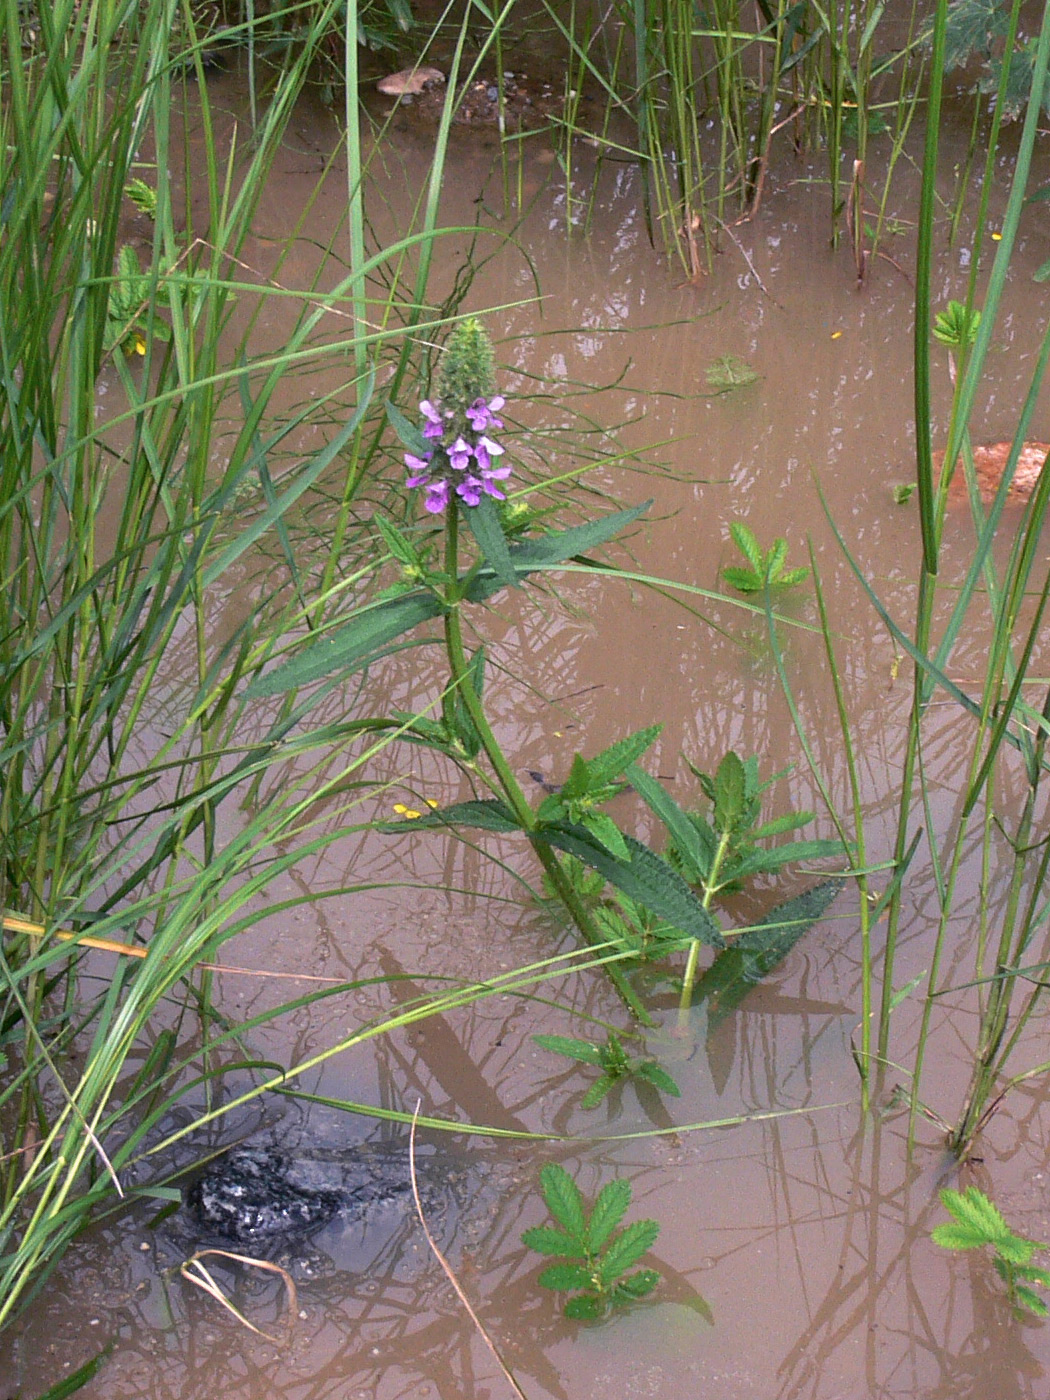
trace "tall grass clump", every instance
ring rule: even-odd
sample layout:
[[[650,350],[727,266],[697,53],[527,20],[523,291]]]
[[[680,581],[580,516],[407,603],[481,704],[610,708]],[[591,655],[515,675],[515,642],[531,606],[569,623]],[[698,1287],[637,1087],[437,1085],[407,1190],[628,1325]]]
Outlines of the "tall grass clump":
[[[426,319],[427,250],[434,236],[441,149],[420,226],[388,248],[368,248],[363,201],[364,146],[352,125],[344,140],[349,175],[346,272],[330,290],[255,285],[239,256],[276,149],[337,3],[318,7],[283,66],[265,70],[253,93],[254,119],[222,150],[215,135],[201,51],[189,10],[170,0],[78,0],[40,7],[36,39],[20,28],[22,6],[4,4],[0,163],[0,567],[6,604],[0,638],[0,1326],[11,1318],[95,1210],[138,1189],[130,1167],[182,1098],[200,1122],[224,1059],[245,1059],[238,1032],[212,1010],[210,971],[224,943],[255,921],[262,892],[300,857],[357,828],[358,770],[387,738],[330,690],[260,705],[249,685],[289,636],[323,635],[365,606],[369,581],[382,562],[354,504],[372,482],[381,427],[374,392],[377,362],[386,354],[395,385],[410,363],[404,327]],[[338,503],[322,542],[304,556],[292,551],[292,526],[319,485]],[[247,338],[267,297],[294,306],[280,350],[254,354]],[[129,198],[153,220],[149,247],[126,241]],[[289,410],[286,400],[307,371],[322,388]],[[353,675],[385,650],[382,639],[343,670]],[[242,1098],[275,1085],[271,1066]],[[191,194],[204,194],[205,212],[194,225]],[[235,306],[249,330],[234,334]]]

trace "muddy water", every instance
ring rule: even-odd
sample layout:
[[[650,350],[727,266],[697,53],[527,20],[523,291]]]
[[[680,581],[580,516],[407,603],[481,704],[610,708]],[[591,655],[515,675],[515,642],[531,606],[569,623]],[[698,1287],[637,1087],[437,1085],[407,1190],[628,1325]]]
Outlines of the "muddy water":
[[[557,984],[550,1005],[500,996],[336,1058],[302,1086],[315,1093],[533,1133],[579,1135],[571,1143],[453,1142],[479,1187],[437,1227],[462,1284],[531,1400],[680,1395],[848,1400],[858,1397],[1044,1397],[1050,1393],[1050,1331],[1012,1319],[986,1261],[944,1257],[929,1242],[938,1185],[951,1179],[935,1127],[923,1123],[910,1161],[901,1116],[861,1117],[850,1047],[859,1020],[859,951],[854,897],[848,889],[781,970],[714,1029],[699,1015],[682,1037],[666,987],[649,989],[660,1026],[647,1040],[683,1090],[674,1102],[626,1088],[597,1112],[578,1107],[588,1077],[533,1044],[537,1031],[587,1034],[586,1015],[625,1024],[606,984],[586,975]],[[830,251],[819,168],[798,164],[774,172],[759,216],[725,238],[708,281],[691,287],[648,246],[631,167],[604,171],[589,230],[567,236],[567,188],[541,140],[525,143],[520,174],[529,209],[505,215],[492,137],[457,130],[442,214],[448,224],[473,224],[516,237],[478,270],[470,305],[494,307],[508,395],[547,394],[510,411],[533,430],[519,452],[537,471],[567,470],[614,446],[581,425],[621,425],[616,440],[639,455],[597,466],[594,483],[628,503],[655,496],[649,524],[630,541],[640,570],[712,590],[730,553],[727,522],[745,519],[762,542],[783,533],[800,563],[811,540],[832,613],[857,744],[873,860],[889,850],[908,686],[822,514],[820,491],[861,567],[903,621],[910,616],[917,513],[893,503],[892,484],[909,478],[912,239],[902,232],[858,291],[846,254]],[[109,1341],[114,1352],[85,1396],[193,1400],[287,1397],[499,1397],[510,1392],[407,1214],[358,1232],[335,1225],[303,1252],[296,1314],[289,1320],[281,1280],[233,1268],[221,1276],[249,1318],[275,1340],[251,1334],[177,1275],[180,1239],[138,1217],[102,1226],[71,1253],[6,1344],[2,1368],[12,1391],[34,1396]],[[725,602],[686,597],[698,616],[638,588],[568,581],[565,608],[535,609],[504,598],[484,627],[506,676],[493,695],[498,731],[520,772],[563,773],[573,756],[658,719],[666,727],[652,755],[684,805],[694,797],[683,755],[710,769],[728,748],[759,755],[764,774],[796,764],[772,793],[775,809],[817,805],[760,621]],[[408,976],[398,995],[409,997],[432,977],[488,977],[567,946],[506,871],[469,848],[422,835],[345,839],[273,888],[274,901],[306,888],[375,887],[262,923],[235,948],[237,961],[290,979],[222,978],[226,1007],[247,1016],[303,988],[298,972],[341,979]],[[633,1182],[634,1212],[663,1222],[652,1261],[665,1277],[652,1302],[596,1328],[563,1321],[519,1235],[544,1217],[534,1187],[540,1164],[554,1156],[592,1193],[615,1172]],[[324,109],[303,103],[245,256],[256,273],[305,286],[342,214],[345,181],[336,162],[298,243],[276,269],[290,215],[304,204],[337,137]],[[1047,1112],[1038,1080],[1000,1110],[964,1178],[990,1190],[1018,1230],[1050,1238]],[[1050,256],[1045,220],[1027,222],[978,419],[985,440],[1010,436],[1042,326],[1029,274]],[[785,667],[835,801],[847,796],[834,704],[819,643],[803,624],[783,630]],[[288,1063],[316,1052],[391,1005],[389,989],[365,986],[255,1035],[253,1050]],[[429,134],[400,117],[378,151],[371,200],[378,237],[401,227],[428,160]],[[949,1117],[959,1104],[972,1008],[945,1009],[923,1097]],[[392,783],[381,803],[467,795],[423,755],[389,751],[377,772]],[[288,1140],[347,1142],[376,1130],[324,1108],[271,1104],[263,1118]],[[950,820],[963,727],[947,706],[928,751],[935,817]],[[934,893],[918,879],[911,891],[898,983],[927,967]],[[395,658],[380,677],[388,702],[427,704],[437,678]],[[755,384],[713,397],[705,367],[729,353],[751,363]],[[967,232],[938,264],[938,297],[964,294]],[[742,919],[804,883],[794,876],[739,901]],[[983,639],[975,631],[953,660],[958,678],[979,675]],[[951,970],[965,980],[969,893],[965,888]],[[451,279],[469,241],[459,234],[443,242],[438,280]],[[967,526],[951,521],[948,570],[966,561]],[[740,1127],[674,1133],[670,1127],[754,1115]],[[899,1055],[908,1062],[914,1016],[900,1008]],[[215,92],[234,112],[242,97],[233,79],[218,79]],[[623,796],[617,814],[646,834],[646,817]],[[916,194],[905,172],[894,195],[905,215]],[[526,869],[512,843],[489,843],[513,868]],[[281,322],[262,324],[259,347],[282,340]],[[812,624],[812,603],[799,601],[793,620]],[[1034,428],[1050,435],[1045,402]],[[242,1117],[227,1132],[261,1126]]]

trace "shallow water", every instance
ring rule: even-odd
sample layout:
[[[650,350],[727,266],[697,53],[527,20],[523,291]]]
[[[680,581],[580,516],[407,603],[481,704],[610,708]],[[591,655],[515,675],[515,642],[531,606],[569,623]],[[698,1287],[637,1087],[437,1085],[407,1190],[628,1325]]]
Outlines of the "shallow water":
[[[455,1218],[445,1242],[460,1281],[531,1400],[674,1395],[852,1400],[857,1397],[1041,1398],[1049,1392],[1050,1331],[1011,1317],[987,1260],[942,1254],[929,1241],[939,1185],[953,1179],[936,1126],[923,1122],[910,1160],[902,1114],[862,1117],[850,1047],[860,1007],[856,895],[848,888],[777,973],[713,1030],[700,1010],[683,1036],[667,992],[652,989],[659,1027],[647,1041],[683,1089],[677,1101],[625,1088],[594,1113],[578,1107],[587,1075],[534,1045],[536,1032],[587,1035],[586,1015],[626,1022],[606,983],[584,975],[546,989],[558,1007],[504,995],[363,1046],[311,1075],[305,1089],[371,1104],[577,1140],[540,1146],[452,1139],[465,1161],[482,1155],[500,1186]],[[640,570],[712,590],[731,555],[727,522],[745,519],[762,542],[783,533],[798,564],[810,539],[831,610],[857,743],[872,859],[886,856],[892,833],[909,685],[891,639],[877,624],[821,511],[820,492],[861,568],[906,626],[918,536],[916,506],[894,506],[891,486],[910,477],[911,238],[901,233],[858,290],[847,252],[828,249],[826,202],[808,183],[820,170],[801,163],[772,172],[759,216],[725,239],[708,280],[692,287],[648,245],[631,167],[605,169],[589,232],[567,237],[565,184],[540,139],[524,145],[522,182],[533,202],[524,218],[503,217],[494,140],[484,132],[456,130],[442,219],[470,225],[482,200],[485,226],[515,235],[477,274],[469,305],[509,307],[493,317],[511,398],[540,386],[551,398],[521,408],[534,434],[518,450],[565,471],[594,452],[571,447],[578,413],[608,426],[652,468],[613,459],[593,472],[597,485],[627,502],[657,498],[631,545]],[[289,1322],[281,1280],[232,1269],[225,1277],[249,1318],[278,1340],[255,1337],[172,1271],[179,1249],[140,1217],[103,1226],[73,1250],[5,1344],[1,1372],[21,1395],[35,1395],[110,1340],[114,1350],[87,1398],[502,1397],[504,1382],[408,1215],[359,1233],[331,1226]],[[694,794],[682,753],[709,770],[729,747],[759,754],[763,775],[796,764],[772,795],[775,807],[818,805],[774,670],[762,620],[724,602],[690,598],[707,622],[638,587],[568,579],[563,590],[571,609],[536,609],[501,596],[484,629],[507,675],[493,695],[498,731],[518,770],[562,775],[573,757],[659,719],[666,726],[651,756],[685,806]],[[435,975],[472,980],[551,954],[560,937],[504,870],[439,835],[347,838],[273,888],[274,901],[296,889],[375,883],[377,888],[264,921],[234,949],[241,966],[344,979],[406,975],[405,1000]],[[519,1236],[545,1215],[534,1186],[542,1162],[563,1161],[590,1196],[615,1172],[633,1182],[633,1212],[663,1223],[652,1261],[665,1277],[651,1302],[598,1327],[562,1320]],[[1000,1109],[963,1178],[989,1190],[1018,1231],[1050,1236],[1045,1095],[1037,1079]],[[1050,256],[1046,220],[1029,211],[1007,292],[1003,326],[975,424],[989,442],[1010,436],[1042,329],[1030,274]],[[270,275],[288,227],[338,138],[325,109],[304,101],[244,257],[255,275]],[[785,627],[785,666],[835,801],[848,797],[835,710],[819,637]],[[255,1035],[253,1049],[291,1063],[330,1045],[391,1003],[388,989],[362,987]],[[400,226],[427,165],[429,134],[399,117],[379,150],[371,204],[379,238]],[[923,1098],[950,1118],[962,1093],[972,1008],[945,1007]],[[289,287],[306,285],[341,214],[346,182],[336,162],[302,237],[273,275]],[[417,752],[387,751],[376,771],[397,783],[382,802],[467,795]],[[927,750],[935,817],[950,818],[964,726],[947,704]],[[900,985],[927,967],[933,891],[914,881],[896,980]],[[220,980],[226,1007],[246,1016],[303,986],[230,974]],[[282,1132],[347,1142],[371,1130],[330,1110],[291,1108]],[[378,679],[389,703],[427,703],[435,678],[394,657]],[[727,353],[747,359],[760,377],[747,388],[711,397],[705,367]],[[938,262],[937,297],[964,295],[967,231]],[[974,871],[965,875],[953,969],[963,981]],[[952,658],[957,678],[978,675],[985,641],[975,630]],[[739,901],[741,919],[803,885],[793,876]],[[970,537],[962,515],[949,522],[948,571],[964,565]],[[444,241],[438,281],[451,277],[467,246],[466,234]],[[755,1114],[738,1127],[674,1133],[670,1127]],[[244,97],[230,76],[213,90],[234,114]],[[646,834],[646,819],[626,793],[615,810]],[[903,1006],[898,1053],[907,1064],[914,1016]],[[276,311],[259,328],[259,345],[282,342]],[[900,211],[915,206],[907,171],[894,188]],[[485,845],[523,869],[513,842]],[[813,624],[812,605],[799,601],[794,620]],[[1050,435],[1045,399],[1034,435]],[[937,412],[949,402],[945,367]]]

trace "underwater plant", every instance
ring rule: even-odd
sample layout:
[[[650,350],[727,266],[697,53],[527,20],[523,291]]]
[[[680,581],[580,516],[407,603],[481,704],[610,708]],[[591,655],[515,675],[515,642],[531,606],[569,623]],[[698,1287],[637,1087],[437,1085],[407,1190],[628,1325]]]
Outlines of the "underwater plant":
[[[1000,1211],[988,1197],[974,1185],[961,1192],[946,1188],[939,1193],[941,1202],[954,1221],[936,1226],[930,1234],[934,1242],[946,1250],[963,1251],[988,1247],[992,1249],[995,1269],[1006,1286],[1008,1299],[1014,1308],[1045,1317],[1050,1311],[1044,1299],[1029,1285],[1034,1283],[1050,1289],[1050,1270],[1031,1264],[1032,1254],[1048,1246],[1018,1235],[1010,1229]]]

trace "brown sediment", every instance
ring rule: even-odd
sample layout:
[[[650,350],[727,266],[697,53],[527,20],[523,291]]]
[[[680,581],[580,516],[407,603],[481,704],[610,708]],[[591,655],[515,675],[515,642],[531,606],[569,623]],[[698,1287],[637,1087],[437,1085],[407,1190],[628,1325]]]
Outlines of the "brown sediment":
[[[991,503],[999,487],[1013,446],[1011,441],[977,445],[972,448],[976,478],[981,498],[986,505]],[[1034,490],[1050,449],[1050,444],[1036,441],[1026,441],[1022,445],[1017,461],[1016,468],[1007,493],[1007,503],[1023,503],[1029,499]],[[955,500],[966,500],[966,478],[960,458],[949,488],[950,499]],[[933,467],[938,473],[944,462],[944,450],[933,453]]]

